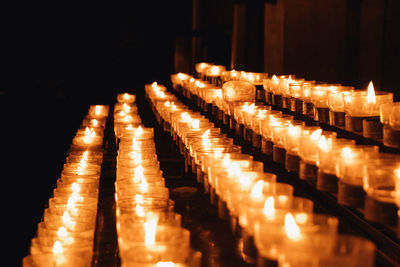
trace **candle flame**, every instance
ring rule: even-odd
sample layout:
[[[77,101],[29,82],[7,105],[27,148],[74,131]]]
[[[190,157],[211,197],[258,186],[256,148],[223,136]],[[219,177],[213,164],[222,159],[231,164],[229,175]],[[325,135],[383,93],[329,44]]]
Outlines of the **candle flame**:
[[[370,82],[367,89],[367,103],[370,104],[376,104],[376,99],[375,92],[374,88],[373,83],[371,80]]]
[[[248,188],[248,187],[250,184],[250,177],[247,175],[240,175],[239,177],[239,181],[240,185],[244,188]]]
[[[102,106],[98,105],[96,105],[95,108],[95,113],[96,115],[100,115],[100,114],[102,110]]]
[[[125,100],[129,100],[130,96],[128,93],[124,93],[123,96],[123,97]]]
[[[60,241],[56,240],[54,244],[52,250],[54,254],[59,255],[63,253],[63,247]]]
[[[279,80],[276,75],[273,75],[272,78],[272,80],[276,82],[279,81]]]
[[[397,179],[400,179],[400,167],[396,169],[395,168],[395,172],[394,170],[396,177],[397,175]]]
[[[313,131],[311,135],[310,134],[310,139],[315,141],[319,139],[321,137],[322,129],[318,129],[318,130]]]
[[[236,163],[231,163],[230,165],[229,163],[228,173],[231,175],[240,175],[241,171],[241,170],[240,166]]]
[[[341,154],[342,157],[348,158],[351,159],[349,158],[354,158],[355,155],[353,151],[350,147],[346,147],[342,149]]]
[[[287,237],[293,240],[297,240],[300,239],[301,236],[300,229],[297,224],[295,220],[295,219],[291,213],[289,213],[285,215],[285,222],[284,227]]]
[[[199,128],[200,124],[200,120],[192,120],[191,123],[190,122],[192,128],[197,129]]]
[[[134,137],[135,138],[137,138],[141,136],[143,132],[143,128],[140,126],[142,125],[140,125],[135,132]]]
[[[319,148],[326,152],[327,150],[328,152],[329,148],[327,140],[325,137],[326,136],[321,136],[321,138],[319,140],[318,144]]]
[[[188,112],[183,112],[181,115],[182,121],[185,122],[189,122],[191,121],[191,117]]]
[[[297,136],[295,137],[299,136],[299,129],[291,124],[289,124],[288,129],[288,133],[292,136]]]
[[[94,119],[92,121],[91,119],[91,124],[95,127],[99,126],[98,125],[98,120]]]
[[[154,245],[155,241],[156,230],[157,224],[157,218],[154,218],[144,223],[145,239],[145,244],[146,246],[150,246]]]
[[[58,237],[63,238],[67,237],[68,233],[65,227],[61,226],[58,230],[57,233]]]
[[[251,198],[254,199],[261,199],[262,197],[263,188],[263,184],[264,184],[262,180],[259,180],[253,187],[251,191]]]
[[[140,217],[144,217],[145,215],[143,206],[139,205],[141,204],[136,204],[135,210],[137,215]]]
[[[77,193],[80,192],[80,187],[78,183],[74,182],[74,184],[73,182],[71,186],[73,193]]]
[[[210,133],[210,129],[209,129],[207,130],[206,130],[202,136],[202,138],[208,138]]]
[[[274,198],[275,197],[271,196],[267,198],[264,204],[264,208],[263,211],[265,216],[270,217],[274,216],[275,212],[275,207],[274,209],[275,203]]]

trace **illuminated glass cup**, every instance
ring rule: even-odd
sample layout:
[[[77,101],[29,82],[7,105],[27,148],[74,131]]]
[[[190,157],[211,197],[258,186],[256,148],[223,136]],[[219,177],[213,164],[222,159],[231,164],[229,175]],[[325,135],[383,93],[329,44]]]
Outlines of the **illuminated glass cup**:
[[[156,263],[160,261],[172,261],[185,262],[190,254],[190,233],[186,228],[164,225],[154,225],[153,229],[146,228],[146,224],[142,225],[130,227],[127,231],[118,237],[118,242],[119,252],[122,263],[126,260],[141,263]]]
[[[301,246],[288,247],[286,251],[283,251],[279,257],[279,266],[295,267],[307,267],[311,266],[315,267],[332,266],[338,266],[355,267],[359,266],[374,267],[375,252],[375,245],[370,241],[361,237],[346,235],[338,235],[331,243],[331,237],[324,235],[315,235],[310,237],[308,243]]]
[[[288,247],[301,246],[308,243],[310,237],[316,234],[324,234],[328,237],[325,240],[327,244],[333,244],[337,236],[338,224],[338,219],[334,217],[326,215],[301,212],[288,212],[276,212],[270,216],[260,215],[255,223],[254,232],[254,237],[259,256],[271,260],[278,260],[278,256],[285,251]]]

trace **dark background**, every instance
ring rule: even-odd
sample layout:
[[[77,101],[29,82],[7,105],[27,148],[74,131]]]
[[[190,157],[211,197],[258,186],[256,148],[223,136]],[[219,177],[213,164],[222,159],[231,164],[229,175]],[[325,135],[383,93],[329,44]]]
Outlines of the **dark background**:
[[[0,63],[2,67],[0,74],[0,99],[2,139],[2,162],[3,216],[6,245],[11,244],[7,251],[15,264],[25,256],[52,189],[59,175],[70,143],[90,105],[99,103],[113,105],[118,91],[129,91],[139,94],[143,93],[144,84],[154,81],[167,84],[171,73],[180,71],[193,73],[195,63],[205,61],[224,65],[229,69],[265,72],[272,74],[293,74],[304,79],[347,84],[363,90],[372,79],[378,90],[392,91],[399,100],[400,46],[400,0],[177,0],[173,1],[135,1],[129,5],[104,4],[76,5],[29,4],[0,7]]]

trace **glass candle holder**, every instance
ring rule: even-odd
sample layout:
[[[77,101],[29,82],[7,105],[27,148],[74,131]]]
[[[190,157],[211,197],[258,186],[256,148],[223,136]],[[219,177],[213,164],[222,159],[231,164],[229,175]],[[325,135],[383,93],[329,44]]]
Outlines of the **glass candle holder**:
[[[231,81],[223,84],[222,89],[222,96],[225,101],[231,102],[235,102],[239,101],[243,102],[250,101],[250,102],[255,100],[256,91],[256,87],[252,84],[248,82],[240,81]]]
[[[301,89],[300,98],[303,102],[303,106],[302,111],[305,116],[313,118],[314,114],[314,108],[313,104],[311,100],[311,93],[315,85],[315,82],[311,81],[312,82],[304,82],[302,85]]]
[[[317,182],[317,188],[322,191],[326,191],[332,193],[337,193],[338,187],[338,179],[336,175],[336,163],[339,159],[341,155],[341,149],[347,146],[355,146],[355,140],[345,139],[337,139],[335,136],[327,137],[323,135],[319,138],[317,151],[318,155],[317,165],[318,167]]]
[[[354,88],[352,87],[346,87],[341,90],[333,92],[329,92],[328,97],[329,115],[329,119],[330,125],[335,126],[340,128],[344,128],[345,126],[345,117],[344,102],[344,98],[354,92]]]
[[[44,254],[48,254],[53,253],[54,248],[55,244],[57,244],[62,247],[62,252],[56,254],[63,255],[61,254],[67,255],[71,255],[79,257],[85,261],[89,265],[91,261],[93,256],[93,244],[88,244],[84,242],[80,242],[79,238],[73,238],[72,241],[64,241],[57,238],[47,237],[45,238],[33,238],[31,242],[30,250],[30,254],[32,255]]]
[[[345,126],[346,130],[358,133],[364,133],[363,124],[363,120],[370,118],[378,118],[380,115],[380,105],[394,102],[393,101],[393,94],[388,92],[378,91],[374,93],[373,89],[368,92],[366,91],[355,91],[348,95],[344,96],[344,108],[346,115],[346,121]]]
[[[339,179],[338,188],[338,203],[356,208],[360,208],[364,206],[364,199],[365,193],[362,187],[363,185],[363,174],[361,171],[365,162],[370,158],[377,154],[380,149],[376,146],[365,146],[357,145],[352,147],[348,146],[345,147],[340,150],[340,156],[336,164],[336,175]]]
[[[347,266],[352,267],[361,266],[374,267],[375,251],[375,245],[370,241],[362,237],[339,234],[331,243],[331,236],[319,235],[310,236],[308,243],[302,246],[298,246],[288,247],[287,250],[282,252],[279,257],[279,266],[284,266],[291,267],[296,266],[300,267],[313,266],[317,267],[321,266]]]
[[[338,219],[335,217],[319,214],[299,212],[276,212],[270,216],[260,215],[254,226],[254,237],[256,246],[259,254],[259,258],[263,258],[269,260],[277,261],[279,255],[289,247],[299,247],[308,242],[311,237],[316,234],[325,234],[326,236],[325,242],[333,244],[337,235],[338,225]]]
[[[108,116],[109,110],[109,106],[105,105],[92,105],[89,107],[88,116],[89,116],[93,118],[104,118]]]
[[[136,100],[136,95],[128,93],[124,92],[126,93],[118,93],[117,96],[117,101],[120,103],[134,103]]]
[[[42,253],[38,254],[29,255],[23,258],[22,267],[37,267],[48,266],[67,267],[71,266],[84,267],[88,267],[92,264],[90,262],[79,256],[68,253]]]
[[[185,261],[190,254],[190,232],[186,229],[179,227],[156,225],[151,225],[149,221],[147,224],[129,228],[126,232],[121,232],[118,238],[119,252],[122,261],[123,263],[124,258],[130,258],[131,261],[140,262],[151,262],[155,263],[161,261]]]
[[[369,159],[364,165],[363,172],[364,173],[363,188],[366,193],[365,204],[365,215],[366,219],[374,222],[395,225],[397,222],[397,208],[395,204],[395,188],[397,173],[397,171],[400,167],[400,159],[399,155],[387,153],[377,153],[374,158]]]
[[[196,76],[197,78],[201,78],[205,75],[204,71],[213,63],[200,62],[202,63],[196,63],[195,68],[196,72]]]
[[[382,104],[380,107],[380,121],[383,125],[383,143],[387,146],[391,147],[400,148],[400,102],[392,103]]]

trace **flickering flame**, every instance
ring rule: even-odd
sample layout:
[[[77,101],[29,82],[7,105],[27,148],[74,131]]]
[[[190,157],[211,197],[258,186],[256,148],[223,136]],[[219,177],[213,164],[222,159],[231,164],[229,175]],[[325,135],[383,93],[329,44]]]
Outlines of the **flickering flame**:
[[[324,151],[328,151],[329,149],[328,143],[326,138],[324,137],[326,136],[321,136],[321,138],[319,140],[318,144],[319,148],[323,150]]]
[[[169,101],[166,101],[164,105],[168,107],[172,106],[171,105]]]
[[[349,158],[354,158],[355,156],[354,152],[353,151],[350,147],[346,147],[342,149],[341,154],[342,157],[348,158],[351,159]]]
[[[206,130],[202,136],[202,138],[208,138],[210,133],[210,129],[209,129],[207,130]]]
[[[231,175],[238,175],[236,176],[240,175],[241,171],[241,170],[240,166],[236,163],[231,163],[230,165],[229,163],[228,173]]]
[[[296,137],[300,135],[300,133],[299,129],[291,124],[289,124],[288,129],[288,133],[292,136]]]
[[[136,204],[135,210],[137,215],[140,217],[144,217],[145,215],[143,206],[139,205],[141,204]]]
[[[322,129],[318,129],[318,130],[313,131],[311,135],[310,134],[310,139],[315,141],[319,139],[321,137]]]
[[[143,132],[143,128],[140,126],[142,125],[140,125],[135,132],[134,137],[135,138],[137,138],[141,136]]]
[[[275,197],[271,196],[267,198],[264,204],[264,208],[263,211],[265,216],[270,217],[274,216],[275,212],[275,207],[274,209],[275,203],[274,198]]]
[[[262,118],[266,117],[267,110],[259,109],[258,112],[257,116],[258,118]]]
[[[400,179],[400,167],[396,169],[395,168],[395,172],[394,170],[396,176],[397,176],[398,179]]]
[[[191,127],[195,129],[198,129],[200,125],[200,120],[192,120],[190,123]]]
[[[148,189],[149,187],[147,182],[146,179],[142,179],[141,183],[139,185],[141,192],[144,193],[148,192]]]
[[[190,115],[188,114],[190,113],[184,112],[181,114],[182,121],[185,122],[190,122],[192,120]]]
[[[291,75],[289,75],[288,80],[287,79],[288,83],[289,83],[293,82],[292,81]]]
[[[249,106],[246,102],[242,107],[242,110],[249,113],[254,114],[255,112],[255,103],[253,103],[250,105]]]
[[[178,73],[177,76],[179,80],[183,80],[187,79],[187,76],[183,73]]]
[[[154,88],[158,88],[158,83],[156,81],[152,83],[151,86]]]
[[[212,66],[210,69],[210,71],[211,75],[215,76],[219,74],[220,72],[220,68],[217,66]]]
[[[55,241],[55,242],[53,246],[52,250],[55,255],[61,255],[63,252],[63,247],[60,241]]]
[[[367,93],[367,103],[370,104],[376,104],[376,99],[375,92],[374,88],[373,83],[371,80],[368,86]]]
[[[247,175],[242,174],[242,175],[239,176],[239,182],[242,188],[248,188],[250,185],[250,181],[251,181],[249,176]]]
[[[100,115],[100,114],[102,110],[102,106],[98,105],[96,105],[95,108],[95,113],[96,115]]]
[[[123,97],[125,100],[129,100],[130,99],[130,95],[128,93],[124,93],[123,96]]]
[[[68,233],[65,227],[61,226],[58,230],[57,233],[58,237],[62,238],[66,238],[68,235]]]
[[[273,75],[272,78],[273,83],[274,82],[278,82],[279,80],[276,75]]]
[[[287,237],[293,240],[297,240],[301,238],[300,228],[298,226],[295,220],[295,219],[291,213],[289,213],[285,215],[285,222],[284,227]]]
[[[124,103],[123,104],[122,108],[124,112],[128,112],[132,109],[131,108],[128,104]]]
[[[218,89],[217,91],[216,89],[216,97],[218,98],[222,98],[222,89]]]
[[[91,125],[95,127],[99,126],[98,125],[98,121],[96,119],[92,119],[94,120],[91,120]]]
[[[74,184],[73,182],[71,186],[73,193],[77,193],[80,192],[80,187],[78,183],[74,182]]]
[[[66,225],[68,225],[72,223],[72,220],[68,212],[69,211],[64,211],[63,215],[62,216],[62,222]]]
[[[155,218],[144,223],[145,239],[145,244],[146,246],[150,246],[154,245],[155,241],[156,230],[157,224],[157,219]]]
[[[144,182],[142,181],[146,179],[144,177],[144,173],[143,171],[139,172],[141,171],[137,172],[136,171],[133,178],[133,182],[137,183],[141,183]],[[143,170],[143,167],[141,165],[139,166],[142,167]]]
[[[262,197],[263,188],[263,184],[264,184],[262,180],[259,180],[253,187],[251,191],[251,198],[255,200],[257,199],[261,199]]]
[[[135,164],[139,164],[142,163],[142,158],[141,153],[139,153],[135,151],[134,152],[130,152],[129,155],[131,159],[132,159]]]

